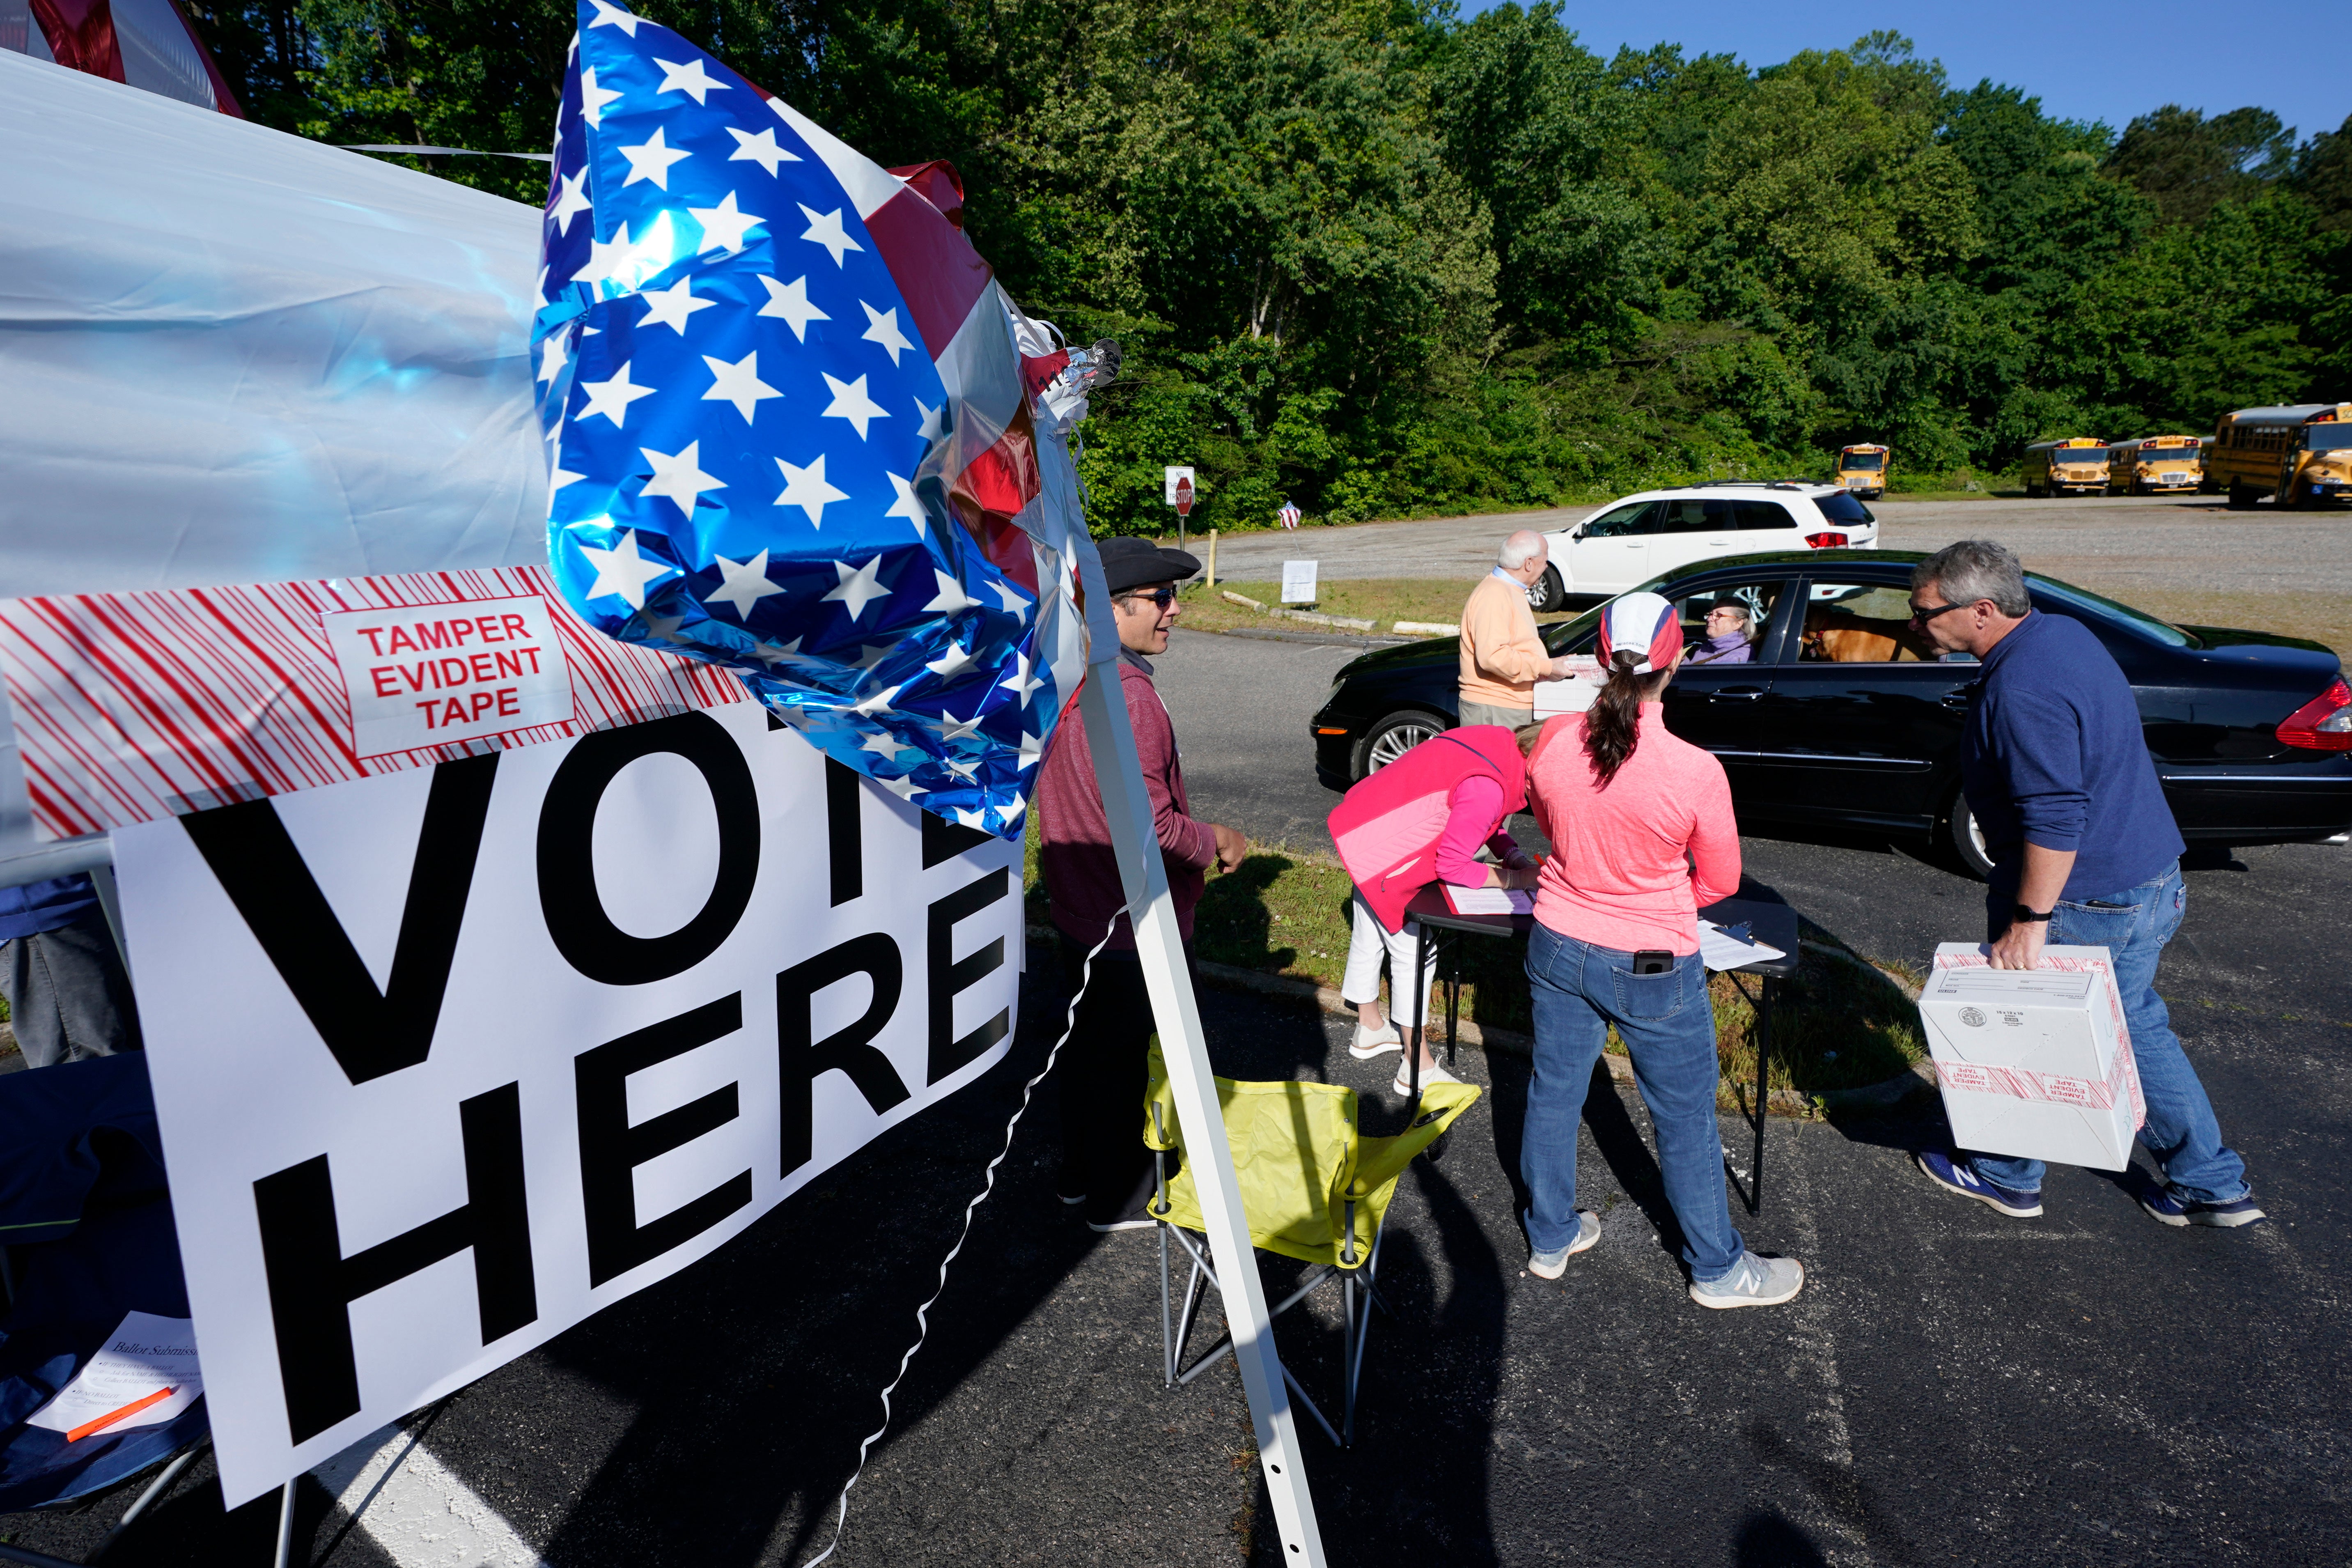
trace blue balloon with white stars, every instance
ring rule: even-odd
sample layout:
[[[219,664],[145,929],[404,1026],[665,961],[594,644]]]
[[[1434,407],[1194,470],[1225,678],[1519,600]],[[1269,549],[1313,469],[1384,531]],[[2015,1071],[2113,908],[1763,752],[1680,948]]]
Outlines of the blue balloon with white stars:
[[[553,575],[574,611],[614,638],[731,667],[769,708],[827,753],[929,810],[1004,837],[1015,837],[1058,700],[1038,641],[1035,594],[1000,572],[947,506],[944,462],[958,414],[858,205],[817,154],[752,85],[683,38],[605,0],[583,0],[559,114],[535,333],[541,425],[551,458],[550,553]]]

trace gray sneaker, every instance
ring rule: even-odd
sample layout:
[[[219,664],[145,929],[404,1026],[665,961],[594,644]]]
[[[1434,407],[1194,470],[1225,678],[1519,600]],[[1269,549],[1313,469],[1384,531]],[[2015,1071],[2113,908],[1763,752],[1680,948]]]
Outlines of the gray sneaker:
[[[1688,1289],[1691,1299],[1703,1307],[1717,1309],[1779,1305],[1792,1300],[1801,1290],[1805,1278],[1802,1264],[1793,1259],[1762,1258],[1751,1252],[1745,1252],[1728,1273],[1717,1280],[1704,1283],[1694,1280]]]
[[[1528,1267],[1529,1273],[1545,1279],[1558,1279],[1564,1272],[1567,1258],[1595,1246],[1601,1235],[1601,1222],[1591,1211],[1577,1210],[1579,1232],[1568,1246],[1550,1251],[1532,1251]]]

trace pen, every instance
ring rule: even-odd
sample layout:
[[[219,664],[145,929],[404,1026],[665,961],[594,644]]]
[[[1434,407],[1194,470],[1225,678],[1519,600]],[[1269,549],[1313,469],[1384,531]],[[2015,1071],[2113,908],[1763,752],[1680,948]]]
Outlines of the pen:
[[[176,1387],[167,1386],[140,1399],[68,1431],[65,1439],[70,1443],[97,1432],[169,1397],[176,1392]]]

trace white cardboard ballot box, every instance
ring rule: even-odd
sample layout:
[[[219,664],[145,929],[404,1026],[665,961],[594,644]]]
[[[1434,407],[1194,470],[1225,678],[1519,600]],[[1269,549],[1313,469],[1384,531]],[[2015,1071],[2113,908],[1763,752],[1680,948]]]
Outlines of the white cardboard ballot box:
[[[2049,945],[2037,970],[1993,970],[1980,944],[1944,943],[1919,999],[1919,1010],[1955,1142],[1960,1149],[2107,1170],[2125,1169],[2146,1110],[2107,948]]]
[[[1533,705],[1535,721],[1541,721],[1560,714],[1584,711],[1590,708],[1606,679],[1597,658],[1587,656],[1570,656],[1570,672],[1564,679],[1537,681],[1534,688]]]

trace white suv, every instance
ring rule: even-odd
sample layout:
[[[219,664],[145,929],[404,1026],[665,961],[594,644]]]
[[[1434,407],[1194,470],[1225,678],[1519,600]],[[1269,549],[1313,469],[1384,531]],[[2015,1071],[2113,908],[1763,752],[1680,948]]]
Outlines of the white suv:
[[[1874,516],[1860,501],[1832,484],[1790,481],[1714,481],[1693,486],[1641,492],[1603,507],[1572,528],[1546,534],[1550,564],[1528,596],[1538,612],[1562,609],[1570,596],[1615,595],[1665,573],[1708,559],[1799,548],[1876,547],[1879,532]]]

